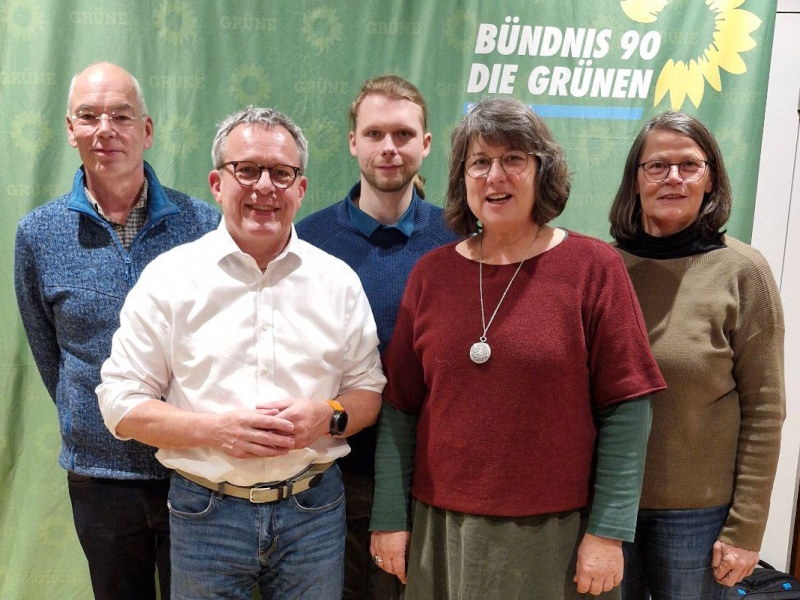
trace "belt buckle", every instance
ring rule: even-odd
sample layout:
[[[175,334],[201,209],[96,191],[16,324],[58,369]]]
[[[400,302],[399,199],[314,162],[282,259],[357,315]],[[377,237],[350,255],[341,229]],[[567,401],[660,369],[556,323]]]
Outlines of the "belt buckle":
[[[293,481],[288,480],[275,486],[263,487],[254,487],[250,489],[250,495],[249,500],[253,503],[267,503],[280,501],[293,495]]]
[[[250,502],[259,504],[272,502],[280,498],[280,490],[274,487],[254,487],[250,489],[249,500]]]
[[[294,484],[309,479],[308,488],[313,487],[318,484],[322,477],[323,472],[317,473],[308,478],[308,468],[291,479],[286,480],[276,485],[270,486],[250,488],[250,495],[249,500],[253,503],[266,503],[279,501],[291,497],[294,493]],[[264,495],[272,496],[273,493],[275,497],[263,498]]]

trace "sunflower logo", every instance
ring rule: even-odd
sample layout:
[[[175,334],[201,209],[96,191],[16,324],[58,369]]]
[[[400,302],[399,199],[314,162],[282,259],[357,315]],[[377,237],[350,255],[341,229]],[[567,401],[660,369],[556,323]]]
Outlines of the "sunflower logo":
[[[345,147],[346,139],[346,135],[338,128],[334,122],[328,119],[323,119],[312,122],[308,127],[304,128],[307,138],[313,142],[309,144],[313,147],[315,157],[321,160],[327,159],[335,155],[339,155]]]
[[[35,111],[24,111],[17,114],[12,121],[11,132],[11,139],[20,152],[27,155],[32,155],[44,149],[49,145],[53,135],[51,127],[40,113]]]
[[[747,164],[748,156],[750,149],[749,139],[744,136],[740,128],[734,127],[725,127],[718,129],[715,133],[720,144],[724,149],[724,158],[729,174],[733,165],[742,165]]]
[[[710,15],[714,20],[714,31],[708,45],[695,56],[668,60],[661,71],[656,84],[654,105],[658,104],[669,91],[671,108],[680,109],[687,97],[698,108],[703,98],[706,82],[716,91],[722,91],[720,69],[735,75],[746,73],[747,67],[740,54],[755,47],[757,42],[749,35],[760,26],[761,20],[751,12],[738,8],[746,0],[705,0]],[[671,0],[623,0],[620,7],[630,19],[642,23],[653,23]]]
[[[55,424],[41,424],[34,428],[31,437],[31,445],[35,450],[38,455],[51,456],[56,456],[60,448],[60,436]]]
[[[626,138],[622,137],[622,143],[618,143],[618,138],[611,126],[602,126],[599,121],[594,121],[585,128],[585,134],[578,137],[575,141],[575,159],[570,163],[579,164],[585,164],[594,168],[609,164],[609,156],[626,156],[628,143]]]
[[[43,520],[38,524],[37,531],[37,539],[48,540],[48,544],[59,545],[72,544],[73,529],[69,519],[65,519],[63,515],[59,514],[47,518]],[[63,493],[60,485],[58,486],[33,486],[39,490],[41,494],[56,497]]]
[[[200,140],[200,136],[197,129],[189,118],[177,116],[178,117],[169,117],[165,119],[163,124],[160,128],[160,146],[169,154],[175,157],[182,157],[187,155],[193,151],[198,145]]]
[[[343,27],[337,13],[333,10],[327,7],[319,7],[304,16],[303,21],[302,31],[310,43],[314,47],[321,53],[325,51],[335,43],[341,39],[343,32]]]
[[[669,2],[669,0],[622,0],[621,7],[625,13],[631,20],[642,23],[651,23],[657,21],[657,16],[665,7]]]
[[[445,24],[445,38],[450,46],[456,50],[462,52],[471,52],[474,48],[474,42],[466,32],[473,31],[477,28],[478,19],[475,13],[466,11],[455,11],[447,20]]]
[[[251,104],[258,105],[263,105],[270,94],[271,86],[268,81],[266,73],[264,69],[254,64],[247,64],[238,68],[231,77],[231,91],[241,105]]]
[[[33,8],[28,0],[12,0],[5,2],[2,11],[2,22],[5,26],[10,36],[20,40],[29,40],[35,35],[42,31],[43,23],[43,16],[41,11]]]
[[[185,0],[170,1],[166,0],[156,11],[154,15],[154,23],[160,37],[176,46],[182,44],[191,38],[194,42],[197,32],[197,21],[189,3]]]

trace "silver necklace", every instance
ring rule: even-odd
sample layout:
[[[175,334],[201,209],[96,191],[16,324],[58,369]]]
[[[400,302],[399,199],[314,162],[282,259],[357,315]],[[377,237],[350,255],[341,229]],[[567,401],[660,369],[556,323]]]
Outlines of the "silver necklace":
[[[479,256],[479,288],[483,334],[476,343],[472,344],[469,352],[470,358],[475,364],[482,364],[488,361],[491,355],[491,349],[487,341],[487,333],[492,323],[512,284],[527,258],[527,254],[539,234],[538,230],[534,238],[526,249],[525,256],[519,264],[501,297],[487,324],[485,318],[484,302],[482,284],[482,267],[483,263],[482,246],[482,233],[479,242],[480,253]]]

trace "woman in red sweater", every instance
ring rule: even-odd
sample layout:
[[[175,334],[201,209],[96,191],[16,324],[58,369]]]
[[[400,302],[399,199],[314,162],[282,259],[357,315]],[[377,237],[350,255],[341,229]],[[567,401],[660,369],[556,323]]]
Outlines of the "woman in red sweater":
[[[580,593],[602,594],[616,588],[622,577],[622,541],[633,538],[650,413],[648,395],[665,387],[650,350],[635,296],[620,256],[606,243],[546,224],[563,211],[570,190],[565,156],[542,120],[523,104],[513,99],[493,98],[479,102],[453,131],[446,214],[451,228],[468,239],[430,252],[417,263],[409,278],[392,339],[383,357],[388,380],[379,431],[372,550],[375,563],[407,582],[406,599],[578,598]],[[412,496],[415,500],[412,532],[410,509]]]

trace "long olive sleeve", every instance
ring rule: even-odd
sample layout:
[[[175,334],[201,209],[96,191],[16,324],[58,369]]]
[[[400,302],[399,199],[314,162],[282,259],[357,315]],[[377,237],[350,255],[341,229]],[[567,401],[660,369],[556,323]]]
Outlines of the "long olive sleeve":
[[[375,488],[373,509],[370,530],[375,531],[391,531],[410,530],[410,492],[416,443],[417,417],[399,410],[384,402],[379,419],[375,464]]]
[[[633,542],[643,478],[648,435],[650,430],[651,415],[650,398],[646,396],[635,401],[620,403],[599,411],[598,420],[597,464],[595,474],[595,484],[588,528],[589,532],[596,535]]]

